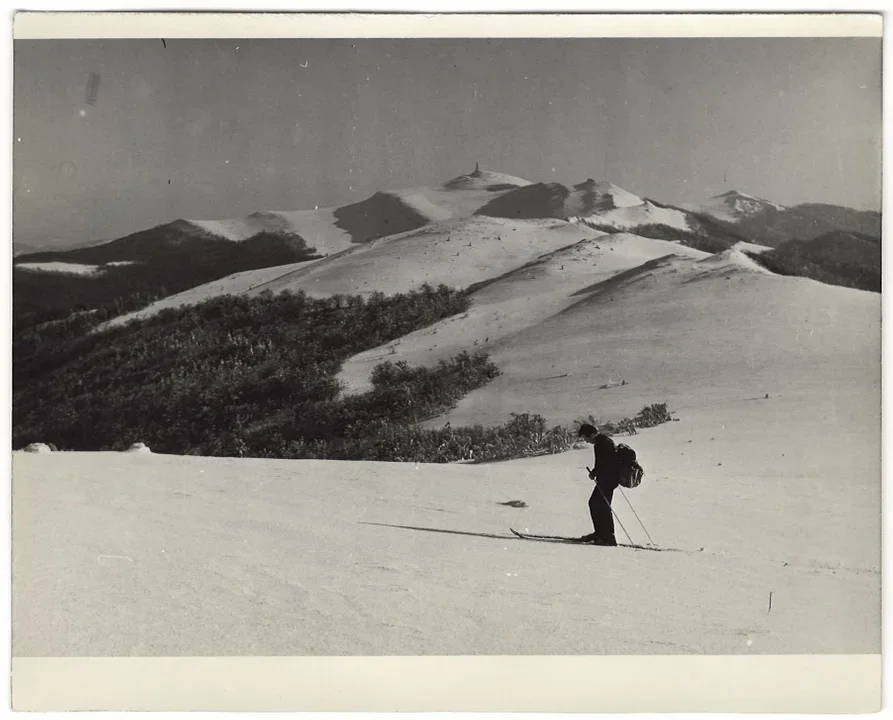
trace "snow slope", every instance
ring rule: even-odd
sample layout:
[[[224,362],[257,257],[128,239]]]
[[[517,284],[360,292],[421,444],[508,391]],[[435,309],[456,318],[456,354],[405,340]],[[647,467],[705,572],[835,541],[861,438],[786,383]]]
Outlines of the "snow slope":
[[[861,553],[862,543],[816,544],[812,526],[791,533],[791,518],[830,522],[837,530],[872,534],[863,522],[876,514],[877,479],[854,475],[843,506],[821,496],[834,487],[820,478],[752,479],[729,467],[707,476],[690,473],[669,476],[663,466],[628,496],[654,539],[665,546],[706,550],[693,553],[656,552],[533,543],[511,538],[507,526],[578,533],[587,532],[586,502],[591,485],[580,469],[591,457],[585,450],[497,465],[418,466],[405,464],[195,458],[132,453],[14,454],[13,649],[14,656],[120,656],[582,654],[635,654],[862,653],[879,651],[880,589],[876,552]],[[648,448],[670,450],[676,426],[649,431]],[[614,503],[623,524],[641,540],[642,533],[622,496]],[[522,498],[528,506],[520,510],[499,503]],[[724,437],[710,451],[731,447]]]
[[[511,412],[538,412],[555,422],[567,422],[591,412],[606,418],[630,417],[648,403],[665,401],[681,412],[704,403],[771,394],[800,392],[814,395],[817,406],[832,417],[840,395],[847,394],[873,406],[879,391],[880,299],[877,294],[826,285],[808,279],[774,276],[742,259],[726,254],[697,261],[680,257],[651,263],[592,287],[590,292],[576,291],[577,304],[489,347],[489,353],[504,374],[468,396],[445,418],[455,425],[471,421],[489,423],[506,419]],[[624,379],[630,385],[614,389]]]
[[[189,220],[189,222],[212,234],[234,241],[242,241],[258,233],[266,231],[297,233],[304,238],[309,246],[315,247],[319,253],[335,252],[350,245],[351,241],[349,233],[335,224],[335,208],[325,208],[315,210],[258,212],[243,218],[215,220]]]
[[[346,361],[339,377],[352,392],[359,392],[370,388],[369,375],[374,366],[384,360],[405,360],[414,365],[429,365],[454,356],[462,351],[493,351],[521,331],[542,323],[577,301],[576,293],[596,283],[655,259],[675,253],[698,259],[708,257],[707,253],[666,241],[646,238],[628,234],[607,234],[597,232],[595,236],[541,255],[533,260],[482,284],[471,296],[472,304],[468,312],[414,332],[384,346],[371,349]],[[559,226],[567,234],[571,226]]]
[[[599,233],[587,227],[553,219],[515,221],[501,218],[473,217],[435,222],[415,230],[352,246],[341,252],[319,260],[239,273],[165,298],[145,308],[113,319],[108,326],[123,324],[134,318],[148,317],[162,309],[195,303],[223,294],[242,293],[257,294],[265,291],[302,290],[313,296],[328,296],[336,293],[369,294],[376,291],[389,294],[411,290],[427,282],[434,285],[442,283],[459,288],[481,282],[510,271],[544,253],[562,248]]]
[[[596,237],[550,253],[484,285],[473,294],[470,310],[345,361],[340,377],[351,391],[367,390],[372,367],[384,360],[405,360],[414,365],[430,365],[464,351],[485,350],[499,366],[503,375],[461,401],[456,409],[435,423],[505,422],[511,413],[536,412],[555,422],[567,423],[593,412],[615,419],[631,416],[651,402],[670,401],[673,407],[686,406],[692,398],[687,375],[694,371],[702,377],[696,396],[711,388],[722,393],[728,373],[741,373],[746,392],[762,393],[785,383],[777,369],[808,364],[810,374],[827,367],[823,380],[834,385],[835,362],[844,359],[860,372],[876,372],[879,353],[879,304],[877,295],[820,284],[806,279],[775,277],[736,248],[712,255],[670,242],[621,233]],[[803,375],[798,369],[790,379],[796,383]],[[623,381],[636,385],[616,390]]]
[[[685,212],[674,208],[661,207],[645,199],[642,204],[619,207],[613,209],[584,216],[572,216],[568,219],[573,221],[580,220],[593,224],[612,226],[621,229],[634,229],[638,225],[660,224],[683,230],[692,230]]]
[[[326,296],[337,293],[367,294],[376,291],[388,294],[407,291],[427,282],[435,285],[442,283],[459,289],[510,271],[545,252],[572,244],[592,234],[591,229],[549,219],[542,220],[515,221],[499,218],[473,217],[441,222],[352,248],[339,256],[331,257],[255,288],[252,292],[291,290],[303,289],[311,294]]]

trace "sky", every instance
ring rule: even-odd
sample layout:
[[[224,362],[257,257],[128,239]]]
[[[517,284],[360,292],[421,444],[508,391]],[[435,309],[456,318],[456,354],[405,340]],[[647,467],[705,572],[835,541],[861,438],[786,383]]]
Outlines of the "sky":
[[[115,238],[178,218],[219,219],[244,216],[259,210],[293,210],[341,205],[362,200],[377,191],[440,184],[476,166],[540,182],[578,183],[588,178],[607,180],[635,194],[674,204],[697,202],[734,188],[785,205],[817,201],[876,211],[881,205],[881,38],[732,38],[352,39],[17,40],[14,44],[14,241],[38,246],[51,242],[75,244]]]

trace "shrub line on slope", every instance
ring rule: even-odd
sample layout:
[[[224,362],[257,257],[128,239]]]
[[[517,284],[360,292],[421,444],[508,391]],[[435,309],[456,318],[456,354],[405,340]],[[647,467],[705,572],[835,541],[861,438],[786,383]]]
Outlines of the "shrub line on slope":
[[[805,277],[828,284],[880,293],[882,288],[881,257],[880,243],[874,244],[855,237],[847,241],[838,241],[831,248],[819,248],[816,240],[805,241],[795,240],[785,243],[774,249],[760,253],[744,252],[747,256],[763,267],[778,275]]]
[[[14,444],[22,447],[38,437],[70,450],[124,449],[139,439],[160,452],[232,456],[400,459],[400,451],[420,432],[410,426],[445,412],[467,393],[499,374],[485,354],[461,354],[432,368],[411,368],[404,362],[379,364],[372,373],[372,391],[347,397],[335,379],[344,358],[468,309],[467,293],[426,286],[419,291],[390,297],[377,294],[370,298],[338,296],[314,301],[301,293],[219,298],[194,306],[164,311],[141,322],[49,346],[20,371],[14,394]]]
[[[370,391],[347,396],[335,378],[346,358],[468,309],[469,292],[425,285],[421,290],[394,296],[308,298],[304,293],[264,293],[256,297],[226,296],[183,308],[171,309],[132,324],[40,348],[27,367],[19,367],[14,396],[13,446],[20,447],[39,441],[70,450],[119,450],[144,441],[157,452],[200,455],[428,462],[489,461],[558,452],[577,446],[576,431],[558,426],[548,428],[541,415],[517,414],[502,426],[425,429],[417,425],[449,410],[467,393],[487,383],[500,373],[485,353],[461,353],[430,368],[386,361],[374,367]],[[645,426],[643,416],[611,429],[628,432]]]

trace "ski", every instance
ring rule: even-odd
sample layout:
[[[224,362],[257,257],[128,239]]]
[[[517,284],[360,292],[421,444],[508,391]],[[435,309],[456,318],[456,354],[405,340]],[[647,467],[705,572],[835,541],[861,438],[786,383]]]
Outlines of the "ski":
[[[565,536],[546,535],[526,533],[522,533],[512,528],[509,528],[512,533],[520,539],[546,542],[585,545],[592,545],[593,543],[584,542],[577,538]],[[649,546],[627,543],[618,543],[617,547],[639,550],[645,550],[657,552],[702,552],[703,548],[696,550],[685,550],[674,548],[665,548],[654,546]]]

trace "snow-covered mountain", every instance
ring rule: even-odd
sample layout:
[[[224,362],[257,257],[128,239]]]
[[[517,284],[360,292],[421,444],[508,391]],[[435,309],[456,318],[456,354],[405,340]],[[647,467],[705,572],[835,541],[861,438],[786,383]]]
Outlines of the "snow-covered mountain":
[[[377,192],[365,200],[344,206],[309,210],[287,210],[258,212],[247,217],[227,220],[190,220],[193,224],[219,236],[238,241],[262,231],[297,233],[320,253],[329,254],[341,251],[356,243],[361,243],[421,227],[429,223],[469,216],[493,199],[519,187],[530,184],[527,180],[504,174],[482,170],[477,167],[472,173],[459,176],[440,185]]]
[[[861,210],[820,203],[806,203],[787,207],[737,191],[733,190],[699,203],[685,204],[684,208],[703,217],[708,216],[733,229],[754,243],[776,247],[792,240],[809,240],[833,231],[850,231],[873,236],[879,238],[881,234],[881,216],[879,212]]]
[[[620,210],[643,207],[646,203],[643,199],[608,182],[589,179],[571,187],[556,183],[543,183],[529,184],[496,197],[477,210],[477,214],[498,217],[516,218],[549,217],[565,219],[603,217]]]
[[[681,240],[685,235],[705,237],[709,235],[721,243],[723,248],[748,238],[731,233],[729,228],[722,227],[703,215],[636,195],[609,182],[589,179],[581,183],[569,187],[558,183],[546,183],[531,184],[506,193],[483,206],[476,212],[481,215],[510,218],[554,217],[585,224],[596,229],[636,232],[644,228],[652,238],[672,235]]]
[[[768,213],[786,210],[781,205],[734,190],[712,197],[702,203],[682,205],[685,209],[695,212],[702,213],[724,222],[734,223],[760,213]]]
[[[118,317],[111,324],[119,324],[133,317],[146,317],[164,308],[189,304],[222,294],[302,289],[312,295],[407,291],[423,282],[463,287],[484,282],[563,247],[607,233],[625,233],[671,243],[673,248],[689,246],[711,254],[735,247],[749,252],[761,252],[772,246],[750,241],[751,235],[738,231],[742,221],[787,212],[782,206],[738,192],[727,193],[699,206],[676,207],[641,197],[611,183],[590,179],[570,187],[556,183],[538,183],[479,168],[439,185],[376,193],[361,203],[335,209],[257,213],[242,220],[208,222],[190,221],[191,226],[238,241],[264,228],[272,232],[296,232],[312,246],[328,248],[329,256],[311,263],[301,262],[247,270],[189,288],[133,313]]]
[[[117,239],[84,244],[74,248],[42,248],[24,247],[15,255],[52,254],[52,258],[40,258],[46,272],[67,271],[61,263],[68,262],[65,252],[102,246],[97,264],[105,264],[120,260],[131,260],[134,246],[149,247],[154,243],[174,241],[181,245],[196,240],[218,239],[234,242],[243,242],[263,233],[274,235],[298,235],[321,255],[337,253],[353,245],[415,229],[434,222],[470,216],[487,203],[515,189],[530,184],[527,180],[506,174],[482,170],[477,166],[473,172],[452,179],[440,185],[377,192],[364,200],[343,206],[300,210],[268,210],[256,212],[244,217],[212,220],[180,219]]]

